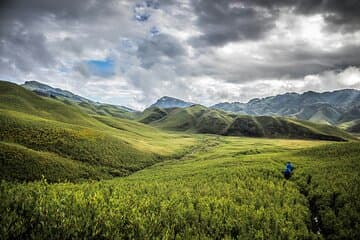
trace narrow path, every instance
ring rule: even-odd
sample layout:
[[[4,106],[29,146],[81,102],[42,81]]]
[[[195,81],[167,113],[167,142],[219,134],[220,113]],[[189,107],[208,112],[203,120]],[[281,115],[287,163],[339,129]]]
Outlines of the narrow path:
[[[317,206],[316,201],[317,199],[314,197],[310,197],[307,189],[301,188],[299,190],[301,194],[305,196],[308,201],[309,205],[309,209],[311,214],[311,224],[310,228],[312,232],[318,235],[322,235],[321,224],[321,218],[318,211],[319,211]],[[308,187],[310,186],[312,180],[312,176],[308,174],[306,182]]]

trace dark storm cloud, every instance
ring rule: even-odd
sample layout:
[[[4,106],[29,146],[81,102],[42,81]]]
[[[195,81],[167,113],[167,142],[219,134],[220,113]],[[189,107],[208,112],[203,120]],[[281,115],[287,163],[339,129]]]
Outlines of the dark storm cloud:
[[[254,4],[271,9],[286,7],[291,9],[297,14],[311,15],[312,14],[322,14],[332,30],[350,31],[360,28],[360,1],[356,0],[276,0],[272,1],[262,0],[244,0],[244,2]]]
[[[201,35],[191,40],[191,43],[195,46],[199,46],[204,47],[205,44],[214,46],[223,45],[229,42],[248,40],[260,40],[273,28],[281,10],[291,11],[295,14],[309,15],[316,14],[321,14],[328,24],[328,30],[333,31],[352,31],[355,29],[360,29],[360,1],[356,0],[282,0],[276,0],[272,1],[266,0],[219,0],[215,1],[201,0],[194,0],[193,3],[195,13],[198,19],[197,24],[201,31]]]
[[[360,44],[352,44],[346,45],[333,51],[326,51],[309,46],[300,45],[284,45],[271,43],[261,47],[262,53],[264,60],[260,61],[237,55],[235,58],[229,57],[227,59],[214,55],[201,59],[195,69],[201,69],[195,73],[199,75],[203,74],[218,79],[223,79],[228,82],[235,83],[244,83],[253,81],[259,79],[284,79],[288,80],[295,79],[300,79],[307,75],[314,74],[333,69],[338,69],[343,70],[350,66],[360,67]]]
[[[84,0],[79,1],[69,0],[54,1],[48,0],[30,0],[32,1],[24,0],[7,0],[0,5],[1,16],[6,18],[13,17],[19,19],[25,19],[40,17],[47,14],[51,15],[57,18],[68,19],[77,19],[85,17],[89,17],[94,18],[112,12],[114,1]],[[16,13],[16,15],[12,14]]]
[[[265,33],[275,26],[274,24],[278,11],[273,9],[259,7],[252,4],[243,5],[243,3],[236,0],[209,1],[205,0],[193,0],[194,10],[198,18],[197,23],[202,33],[200,36],[193,39],[191,41],[195,46],[214,45],[222,45],[232,41],[261,39]]]
[[[294,45],[289,47],[285,47],[280,45],[272,45],[270,49],[268,49],[268,59],[273,59],[273,61],[267,62],[263,62],[260,64],[254,64],[246,70],[250,71],[254,78],[281,78],[286,77],[292,79],[297,79],[310,74],[314,74],[331,69],[344,69],[349,66],[360,66],[360,44],[349,44],[332,51],[326,51],[309,46],[299,45]]]
[[[325,19],[329,24],[330,29],[332,30],[351,31],[355,29],[360,29],[360,1],[356,0],[341,0],[313,1],[299,1],[297,9],[299,12],[307,14],[316,13],[324,14]]]

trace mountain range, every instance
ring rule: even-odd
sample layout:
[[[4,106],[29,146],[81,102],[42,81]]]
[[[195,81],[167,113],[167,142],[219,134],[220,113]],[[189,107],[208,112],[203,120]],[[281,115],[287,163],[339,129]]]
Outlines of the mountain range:
[[[297,93],[287,93],[269,97],[252,99],[246,103],[238,102],[224,102],[212,105],[209,109],[220,110],[229,114],[259,116],[289,117],[294,119],[303,120],[307,120],[312,122],[338,126],[351,132],[359,132],[360,106],[360,91],[353,89],[344,89],[330,92],[320,92],[309,91],[301,94]],[[166,109],[181,108],[188,108],[197,104],[176,98],[167,96],[162,97],[149,107],[151,114],[148,114],[149,111],[139,112],[127,107],[96,102],[62,89],[52,87],[48,85],[35,81],[27,81],[21,86],[39,95],[57,99],[66,102],[68,101],[76,105],[88,114],[96,114],[133,119],[138,119],[144,123],[152,123],[154,119],[159,122],[159,118],[165,117],[169,111]]]
[[[291,117],[302,120],[308,120],[314,122],[335,125],[355,120],[360,118],[360,91],[353,89],[346,89],[330,92],[325,92],[321,93],[309,91],[302,94],[294,93],[288,93],[280,95],[272,96],[260,99],[258,98],[253,99],[246,103],[236,102],[231,103],[227,102],[220,103],[210,106],[210,108],[238,114],[242,114],[258,116],[282,116]],[[182,107],[188,107],[190,103],[178,99],[166,97],[165,100],[161,97],[161,104],[158,104],[159,101],[152,105],[163,108]],[[176,102],[176,104],[171,103]]]

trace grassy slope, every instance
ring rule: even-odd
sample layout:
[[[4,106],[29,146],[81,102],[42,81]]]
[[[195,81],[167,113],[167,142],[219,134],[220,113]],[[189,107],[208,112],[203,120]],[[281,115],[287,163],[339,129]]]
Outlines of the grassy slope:
[[[339,125],[340,128],[352,133],[356,133],[359,134],[360,132],[360,119],[356,120],[355,120],[348,122],[343,123]]]
[[[137,120],[142,123],[148,124],[149,123],[157,121],[161,119],[167,115],[167,112],[163,109],[156,107],[150,107],[152,108],[145,109],[143,113],[140,113],[140,115]]]
[[[48,185],[44,182],[18,185],[2,183],[0,189],[0,215],[5,216],[1,221],[1,235],[5,238],[27,238],[30,234],[37,239],[100,238],[113,239],[117,238],[144,239],[158,238],[171,239],[214,239],[229,238],[254,239],[359,239],[360,235],[360,188],[360,163],[358,157],[360,153],[360,144],[356,142],[330,144],[320,141],[282,140],[227,137],[214,137],[206,142],[200,152],[196,151],[178,161],[166,161],[140,171],[128,177],[95,183]],[[296,165],[293,177],[288,182],[284,179],[282,172],[285,162],[290,160]],[[314,217],[320,218],[320,224],[315,224]],[[320,235],[315,233],[320,229]]]
[[[32,181],[41,179],[43,176],[47,178],[51,181],[62,181],[64,180],[75,181],[83,179],[98,179],[111,177],[111,174],[115,174],[115,172],[106,173],[106,169],[100,172],[98,168],[88,164],[62,157],[55,153],[42,151],[36,151],[18,144],[0,142],[0,162],[1,168],[0,175],[0,179],[26,181]]]
[[[91,115],[96,115],[109,116],[121,118],[132,119],[134,118],[134,114],[133,112],[129,112],[113,105],[105,104],[98,105],[83,102],[79,103],[72,103],[77,106],[84,112]]]
[[[260,116],[256,117],[252,116],[240,115],[234,116],[218,110],[209,109],[199,105],[195,105],[187,108],[177,108],[168,110],[158,109],[146,109],[143,123],[149,123],[154,126],[168,130],[195,132],[196,133],[208,133],[226,135],[260,137],[285,138],[317,139],[341,141],[343,140],[354,139],[351,135],[335,127],[287,118],[264,116]]]
[[[325,124],[321,124],[315,123],[308,121],[296,120],[292,119],[288,119],[288,121],[296,122],[297,124],[305,127],[313,131],[314,133],[319,134],[325,135],[338,137],[344,139],[351,140],[355,140],[355,138],[351,135],[344,131],[334,126],[329,125]]]
[[[193,106],[186,108],[176,108],[172,109],[169,111],[167,116],[160,120],[153,123],[153,125],[159,127],[170,130],[191,131],[195,131],[198,119],[206,112],[206,108],[202,106],[198,105],[193,105]]]
[[[4,82],[0,82],[0,127],[1,155],[1,177],[7,179],[31,180],[40,178],[42,174],[51,181],[64,180],[71,180],[85,178],[97,179],[103,177],[122,176],[143,168],[181,151],[185,147],[195,143],[195,139],[185,135],[165,133],[149,126],[128,120],[97,115],[91,116],[84,113],[77,107],[73,105],[68,105],[60,101],[41,97],[14,84]],[[36,172],[24,171],[22,177],[20,169],[12,169],[21,164],[23,169],[40,169]],[[21,152],[29,160],[25,161],[12,153]],[[54,169],[47,169],[39,166],[50,166]],[[59,164],[49,164],[55,161]],[[10,146],[6,143],[15,143]],[[51,174],[57,171],[60,174]]]
[[[72,124],[78,124],[84,126],[97,126],[97,123],[88,118],[86,114],[82,113],[79,109],[74,106],[70,104],[68,105],[52,99],[50,98],[41,97],[15,84],[7,82],[0,81],[0,109],[20,112],[44,118]]]

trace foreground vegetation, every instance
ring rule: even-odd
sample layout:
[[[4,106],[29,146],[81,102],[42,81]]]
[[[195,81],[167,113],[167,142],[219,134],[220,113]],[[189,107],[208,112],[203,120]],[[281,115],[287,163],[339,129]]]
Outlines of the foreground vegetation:
[[[69,183],[49,184],[45,180],[33,183],[21,184],[2,182],[0,186],[0,235],[4,239],[70,239],[74,238],[89,239],[147,239],[151,238],[180,239],[218,239],[223,238],[258,239],[359,239],[360,235],[360,180],[359,143],[331,143],[318,141],[278,140],[204,136],[202,148],[194,150],[181,159],[165,161],[127,177],[104,181],[78,184]],[[290,180],[285,180],[281,172],[286,161],[293,161],[296,170]]]

